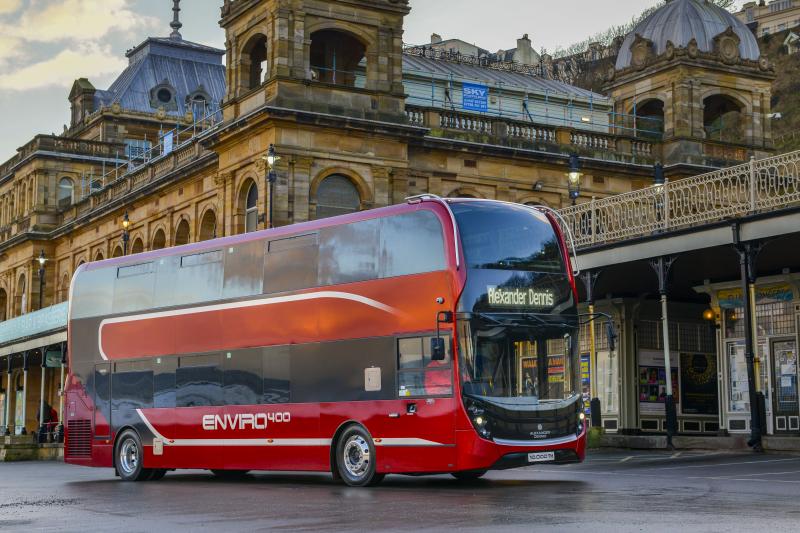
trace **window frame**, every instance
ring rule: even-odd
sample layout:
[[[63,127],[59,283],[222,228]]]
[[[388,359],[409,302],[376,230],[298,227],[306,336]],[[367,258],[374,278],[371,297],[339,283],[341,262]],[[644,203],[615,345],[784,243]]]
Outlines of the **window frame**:
[[[429,369],[425,367],[425,359],[426,345],[429,345],[430,339],[436,337],[436,331],[431,331],[419,332],[406,334],[395,337],[395,366],[396,374],[395,393],[398,400],[406,400],[436,398],[453,398],[455,395],[454,359],[456,355],[455,337],[454,332],[447,330],[439,333],[445,340],[445,346],[449,348],[449,360],[447,365]],[[445,370],[449,371],[450,381],[450,393],[444,394],[429,394],[401,396],[400,392],[401,378],[402,374],[411,374],[415,373],[423,375],[423,383],[426,374],[431,371],[436,372]],[[401,368],[400,363],[401,354],[400,349],[401,340],[418,339],[422,342],[422,366],[418,368]]]

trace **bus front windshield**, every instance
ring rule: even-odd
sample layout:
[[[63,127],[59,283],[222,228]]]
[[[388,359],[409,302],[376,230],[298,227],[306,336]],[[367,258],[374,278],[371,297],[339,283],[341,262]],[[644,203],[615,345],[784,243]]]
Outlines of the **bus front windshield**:
[[[578,349],[577,322],[575,316],[502,313],[493,314],[473,313],[459,316],[459,361],[462,390],[465,395],[506,404],[515,404],[520,406],[553,405],[573,402],[580,392],[580,361]]]

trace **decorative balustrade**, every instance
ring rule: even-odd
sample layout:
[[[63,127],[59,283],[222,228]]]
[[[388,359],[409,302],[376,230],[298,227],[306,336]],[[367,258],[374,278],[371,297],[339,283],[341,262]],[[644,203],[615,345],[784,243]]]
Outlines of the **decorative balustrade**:
[[[453,111],[444,111],[440,113],[440,127],[444,129],[458,130],[462,131],[487,134],[492,132],[492,121],[488,118],[484,117],[480,115],[464,113]]]
[[[519,138],[532,142],[547,142],[554,143],[556,140],[556,131],[554,127],[550,127],[521,122],[508,122],[508,137]]]
[[[0,177],[6,176],[18,164],[36,152],[43,151],[76,154],[117,159],[125,157],[125,146],[122,144],[88,140],[72,139],[49,135],[38,135],[29,142],[17,150],[17,154],[9,160],[0,166]]]
[[[407,117],[410,124],[416,126],[424,126],[425,118],[423,110],[418,108],[406,107],[406,113]]]
[[[705,174],[672,182],[565,208],[561,212],[565,224],[571,229],[577,247],[581,248],[651,235],[655,233],[723,221],[728,219],[800,204],[800,150]]]
[[[607,150],[615,148],[615,141],[614,137],[591,132],[573,131],[571,134],[571,144],[579,147],[596,150]]]

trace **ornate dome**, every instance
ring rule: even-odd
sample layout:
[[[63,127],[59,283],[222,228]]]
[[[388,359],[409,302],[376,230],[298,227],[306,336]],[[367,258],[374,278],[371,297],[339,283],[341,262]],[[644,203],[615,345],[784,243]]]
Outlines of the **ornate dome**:
[[[761,54],[755,37],[746,25],[726,10],[706,0],[667,0],[666,4],[639,23],[623,42],[616,63],[616,69],[621,70],[629,67],[636,63],[631,46],[642,39],[652,42],[654,56],[659,56],[666,53],[669,41],[677,48],[686,48],[694,38],[699,52],[715,52],[715,37],[719,36],[731,27],[733,39],[738,38],[738,55],[741,59],[757,61]],[[735,52],[735,45],[732,50],[727,50],[728,55]]]

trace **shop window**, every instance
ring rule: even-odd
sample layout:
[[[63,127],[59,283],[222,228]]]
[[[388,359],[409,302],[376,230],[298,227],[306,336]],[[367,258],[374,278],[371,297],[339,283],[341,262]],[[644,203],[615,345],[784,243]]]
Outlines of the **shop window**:
[[[728,370],[728,389],[729,393],[728,402],[728,412],[750,412],[748,376],[743,343],[734,342],[728,343],[726,351]]]

